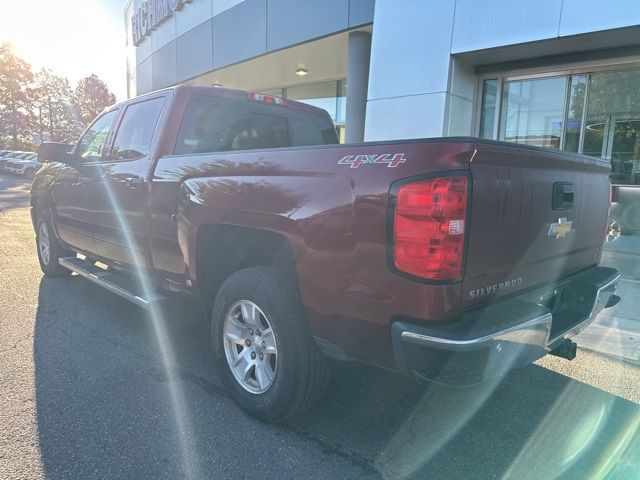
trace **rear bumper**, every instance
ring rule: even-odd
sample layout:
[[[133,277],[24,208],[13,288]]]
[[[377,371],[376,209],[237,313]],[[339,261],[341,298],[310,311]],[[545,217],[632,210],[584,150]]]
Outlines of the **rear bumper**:
[[[457,385],[475,384],[528,364],[542,357],[588,326],[603,309],[616,303],[619,299],[614,293],[620,276],[615,269],[600,267],[577,274],[548,287],[495,303],[488,307],[463,314],[458,320],[439,326],[417,325],[408,321],[397,321],[392,324],[391,332],[395,361],[401,370],[411,374],[418,379]]]

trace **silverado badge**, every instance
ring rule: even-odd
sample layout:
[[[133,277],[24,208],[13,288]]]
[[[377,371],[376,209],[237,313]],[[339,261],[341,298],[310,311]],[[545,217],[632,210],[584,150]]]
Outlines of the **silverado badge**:
[[[567,218],[559,218],[557,223],[551,223],[547,235],[550,237],[554,237],[557,239],[565,237],[572,229],[572,221],[568,221]]]

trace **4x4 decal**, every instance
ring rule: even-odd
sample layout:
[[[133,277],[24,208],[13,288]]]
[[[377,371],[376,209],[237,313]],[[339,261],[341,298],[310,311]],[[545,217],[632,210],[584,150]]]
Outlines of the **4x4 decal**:
[[[350,165],[350,168],[357,168],[361,165],[366,164],[385,164],[390,168],[396,168],[398,165],[407,161],[403,153],[397,153],[395,154],[367,155],[355,155],[357,156],[349,155],[344,157],[337,163],[341,165]]]

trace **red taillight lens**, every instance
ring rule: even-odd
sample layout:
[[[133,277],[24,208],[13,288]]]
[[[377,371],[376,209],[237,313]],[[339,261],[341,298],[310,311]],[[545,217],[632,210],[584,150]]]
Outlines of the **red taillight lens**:
[[[468,181],[466,176],[453,176],[426,180],[400,186],[397,191],[394,216],[393,241],[395,267],[400,270],[409,274],[430,280],[444,280],[455,281],[461,278],[465,239],[465,224],[467,216],[468,190]]]
[[[269,104],[284,106],[286,104],[286,100],[284,98],[276,96],[263,94],[254,92],[249,92],[247,95],[248,99],[251,100]]]

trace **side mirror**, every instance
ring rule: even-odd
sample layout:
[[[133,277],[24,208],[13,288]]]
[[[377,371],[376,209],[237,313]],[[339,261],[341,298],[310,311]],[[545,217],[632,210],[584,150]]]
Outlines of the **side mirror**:
[[[38,148],[38,159],[42,162],[57,162],[72,165],[74,162],[74,156],[70,153],[74,146],[73,144],[57,143],[42,143]]]

